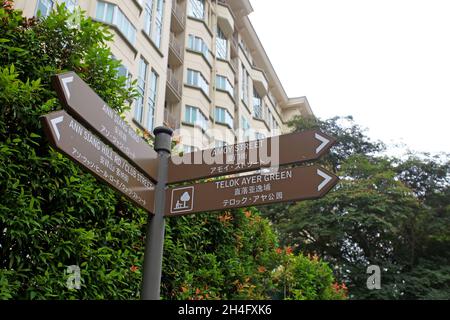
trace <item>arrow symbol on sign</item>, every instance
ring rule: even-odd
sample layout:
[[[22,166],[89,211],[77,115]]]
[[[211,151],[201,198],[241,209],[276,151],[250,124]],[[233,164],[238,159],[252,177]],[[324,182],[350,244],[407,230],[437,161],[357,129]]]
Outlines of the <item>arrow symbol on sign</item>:
[[[320,141],[321,141],[321,145],[316,149],[316,154],[320,153],[328,144],[330,141],[330,140],[322,136],[321,135],[316,133],[315,136],[316,139]]]
[[[70,100],[71,95],[70,92],[68,85],[68,84],[73,82],[74,78],[72,75],[71,77],[63,78],[62,81],[64,89],[65,92],[69,100]]]
[[[318,187],[318,191],[321,191],[332,179],[332,177],[322,171],[318,169],[317,172],[317,174],[323,178],[324,178],[324,180]]]
[[[60,134],[59,130],[57,126],[59,123],[63,122],[64,118],[64,116],[60,116],[60,117],[55,118],[51,120],[51,123],[54,131],[56,135],[58,142],[60,139]]]

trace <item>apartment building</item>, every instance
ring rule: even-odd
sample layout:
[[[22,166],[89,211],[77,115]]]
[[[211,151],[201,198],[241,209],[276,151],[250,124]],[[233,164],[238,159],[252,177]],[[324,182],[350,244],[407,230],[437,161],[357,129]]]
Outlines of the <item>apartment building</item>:
[[[286,122],[295,116],[312,117],[313,113],[305,97],[289,98],[286,93],[248,17],[253,10],[249,0],[58,0],[15,0],[16,8],[24,10],[24,16],[47,15],[57,3],[64,2],[71,11],[78,6],[95,20],[108,25],[115,37],[110,47],[115,58],[123,61],[119,72],[130,79],[137,79],[138,89],[142,96],[135,101],[131,113],[127,115],[129,122],[139,128],[151,132],[155,126],[166,125],[176,130],[177,139],[185,152],[273,136],[287,132]]]

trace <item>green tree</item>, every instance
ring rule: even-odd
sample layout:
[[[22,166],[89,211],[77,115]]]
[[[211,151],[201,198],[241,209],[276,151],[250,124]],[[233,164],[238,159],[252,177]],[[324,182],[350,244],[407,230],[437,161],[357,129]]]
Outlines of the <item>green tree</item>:
[[[450,260],[447,253],[450,247],[449,236],[449,169],[448,162],[413,155],[406,160],[384,157],[380,152],[384,150],[383,143],[370,141],[362,129],[348,118],[335,118],[325,121],[306,121],[297,119],[291,123],[296,131],[316,127],[338,138],[337,147],[320,163],[333,170],[341,177],[341,181],[335,189],[322,199],[297,203],[286,206],[265,208],[264,212],[275,224],[280,233],[282,244],[295,246],[300,251],[311,254],[317,253],[332,265],[337,277],[348,285],[350,297],[361,299],[370,298],[378,299],[423,298],[449,298],[448,264]],[[379,265],[382,270],[382,290],[369,291],[366,287],[366,268],[370,265]]]

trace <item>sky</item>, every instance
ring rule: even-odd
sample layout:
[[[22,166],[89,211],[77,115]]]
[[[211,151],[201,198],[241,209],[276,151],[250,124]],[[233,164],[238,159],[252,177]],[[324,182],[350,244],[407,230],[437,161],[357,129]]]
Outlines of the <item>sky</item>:
[[[254,10],[250,18],[289,97],[306,96],[316,116],[323,119],[339,116],[352,115],[357,123],[367,128],[369,136],[389,144],[406,144],[410,149],[425,152],[450,152],[450,0],[332,0],[251,0]]]

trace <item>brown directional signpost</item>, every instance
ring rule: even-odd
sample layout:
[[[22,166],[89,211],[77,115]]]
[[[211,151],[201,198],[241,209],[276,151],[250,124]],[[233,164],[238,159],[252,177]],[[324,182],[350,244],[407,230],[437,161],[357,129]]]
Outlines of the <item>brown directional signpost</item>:
[[[286,165],[316,160],[326,154],[336,141],[335,139],[317,130],[311,130],[297,133],[293,133],[271,138],[246,142],[238,144],[191,153],[181,156],[172,157],[172,159],[169,163],[169,175],[168,179],[169,183],[175,183],[201,179],[257,170],[261,168]]]
[[[157,170],[157,153],[136,133],[134,129],[123,120],[118,113],[111,108],[74,72],[61,74],[53,77],[53,85],[61,101],[70,113],[79,121],[86,125],[113,146],[126,157],[143,172],[156,182]]]
[[[153,214],[154,192],[154,186],[147,177],[142,174],[110,147],[105,144],[97,137],[64,111],[59,111],[44,116],[42,120],[47,136],[53,146],[86,169],[95,176],[126,196],[134,203],[148,212]]]
[[[154,130],[155,140],[153,149],[74,72],[54,76],[53,84],[63,105],[69,112],[57,111],[42,117],[43,126],[51,144],[74,161],[137,205],[150,213],[145,248],[141,299],[157,301],[160,297],[160,289],[165,223],[165,218],[202,212],[220,210],[318,198],[324,196],[340,180],[335,175],[315,165],[287,168],[285,166],[316,160],[326,154],[336,141],[325,133],[313,130],[191,153],[181,156],[171,156],[172,129],[159,127]],[[167,187],[174,184],[259,170],[264,168],[270,168],[259,173],[219,180],[188,185]]]
[[[339,180],[335,175],[316,165],[286,169],[282,169],[277,172],[244,176],[228,179],[168,189],[166,197],[166,216],[172,216],[185,215],[194,213],[264,205],[290,201],[294,201],[319,198],[325,195]]]

